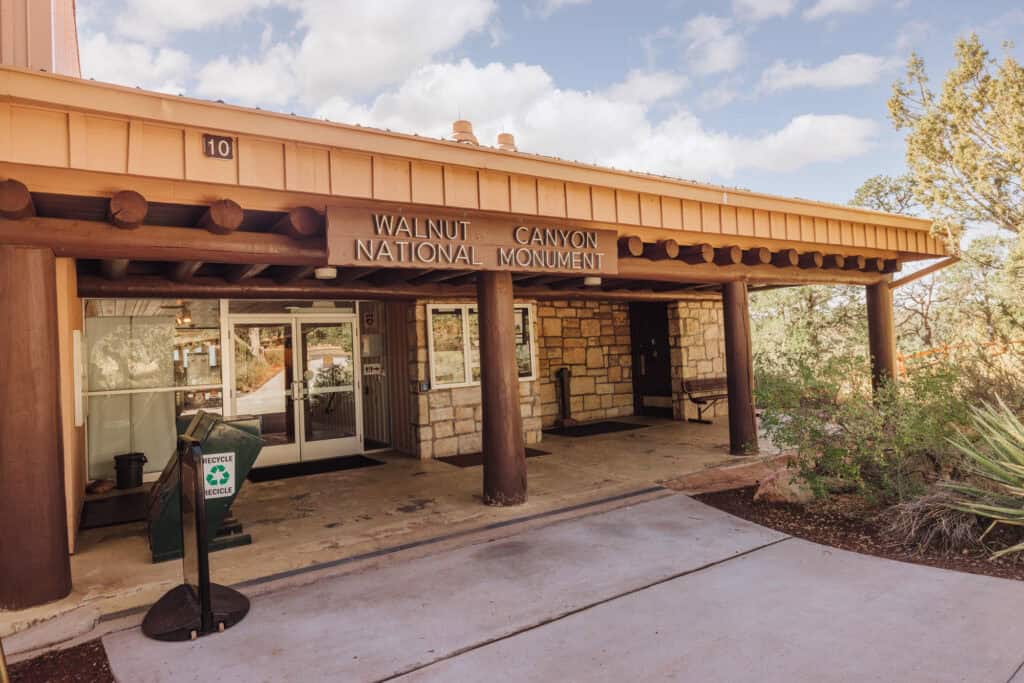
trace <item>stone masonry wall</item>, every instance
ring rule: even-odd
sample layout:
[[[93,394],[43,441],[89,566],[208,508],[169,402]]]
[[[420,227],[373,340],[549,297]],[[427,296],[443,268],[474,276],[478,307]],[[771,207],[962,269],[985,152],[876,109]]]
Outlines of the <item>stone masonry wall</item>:
[[[417,389],[416,414],[418,454],[422,460],[482,451],[482,410],[480,385],[447,388],[432,388],[424,393]],[[409,329],[410,351],[410,376],[418,387],[430,380],[426,312],[428,301],[418,301],[410,309]],[[527,445],[538,443],[541,439],[540,399],[537,381],[523,381],[519,383],[524,434]],[[536,340],[538,329],[534,314],[531,333]],[[447,301],[446,303],[476,303]]]
[[[540,329],[537,352],[540,405],[540,413],[544,427],[554,424],[559,413],[555,374],[560,367],[569,367],[572,373],[571,388],[571,409],[573,418],[581,422],[634,414],[632,364],[628,304],[592,301],[538,301],[536,311]]]
[[[669,305],[669,340],[671,355],[673,395],[673,414],[675,419],[697,418],[697,407],[688,400],[682,390],[683,379],[725,377],[725,351],[722,302],[718,301],[680,301]],[[728,414],[726,401],[722,400],[704,413],[705,417],[723,417]]]

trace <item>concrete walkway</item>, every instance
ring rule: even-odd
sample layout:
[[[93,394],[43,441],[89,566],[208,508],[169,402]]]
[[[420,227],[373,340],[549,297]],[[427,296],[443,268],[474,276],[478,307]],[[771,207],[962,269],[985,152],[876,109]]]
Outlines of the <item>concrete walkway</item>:
[[[1007,682],[1024,662],[1024,644],[1018,628],[1024,608],[1024,587],[1020,583],[893,562],[815,545],[739,520],[678,494],[653,501],[568,521],[514,536],[260,597],[246,620],[227,632],[192,643],[160,643],[146,640],[137,629],[104,638],[115,675],[122,681],[368,681],[393,679],[413,681],[682,680],[837,681],[866,680]]]

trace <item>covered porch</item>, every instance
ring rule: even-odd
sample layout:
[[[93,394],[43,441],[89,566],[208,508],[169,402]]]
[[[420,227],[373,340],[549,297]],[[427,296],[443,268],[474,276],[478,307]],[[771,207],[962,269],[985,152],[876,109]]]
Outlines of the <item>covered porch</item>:
[[[642,417],[623,417],[620,421],[636,424],[638,429],[583,437],[546,434],[539,446],[546,454],[528,458],[531,493],[527,503],[511,508],[480,505],[481,465],[461,467],[439,460],[410,458],[390,451],[370,454],[381,465],[257,483],[247,481],[231,510],[253,537],[253,544],[211,553],[212,571],[218,582],[255,591],[327,573],[343,573],[359,567],[363,561],[419,546],[424,554],[480,531],[493,535],[501,527],[523,523],[548,523],[580,509],[590,509],[596,505],[623,505],[665,492],[660,485],[682,476],[738,462],[729,452],[726,420],[709,425]],[[0,633],[17,633],[4,644],[13,653],[43,646],[47,639],[67,640],[113,620],[140,621],[146,607],[181,580],[178,560],[152,564],[147,544],[145,522],[82,531],[71,565],[74,590],[62,600],[16,612],[0,613]],[[772,450],[764,443],[761,458]]]

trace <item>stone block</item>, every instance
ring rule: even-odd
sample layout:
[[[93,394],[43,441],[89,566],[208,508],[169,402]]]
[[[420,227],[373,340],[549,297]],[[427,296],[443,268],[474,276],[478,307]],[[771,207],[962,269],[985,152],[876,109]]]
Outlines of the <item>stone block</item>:
[[[473,419],[469,419],[467,420],[457,420],[454,424],[454,433],[460,435],[471,433],[475,431],[475,423]]]
[[[582,335],[588,337],[598,337],[601,333],[601,324],[599,320],[593,319],[583,319],[580,326]]]
[[[431,408],[436,408],[451,406],[451,394],[449,390],[437,390],[429,392],[429,404]]]
[[[471,434],[466,434],[458,437],[458,453],[469,453],[480,452],[482,449],[482,435],[478,433]]]
[[[563,355],[563,359],[565,363],[573,365],[577,364],[581,365],[586,363],[586,349],[581,347],[579,348],[566,349]]]
[[[460,406],[455,409],[454,417],[458,420],[474,419],[474,406]]]
[[[444,420],[435,422],[432,425],[433,428],[435,439],[440,439],[451,436],[455,434],[454,422],[450,420]]]
[[[459,441],[458,437],[454,436],[433,441],[433,457],[437,458],[455,455],[458,453]]]
[[[542,335],[549,337],[560,337],[562,334],[562,321],[558,318],[546,318],[541,321],[542,325]]]
[[[451,390],[452,398],[452,405],[457,406],[462,406],[479,404],[481,400],[481,391],[479,386],[470,386],[468,387],[462,387]]]
[[[588,368],[603,368],[605,365],[604,353],[600,347],[592,347],[586,350],[586,363]]]
[[[443,408],[437,408],[429,410],[429,421],[431,424],[435,424],[441,421],[454,419],[454,411],[452,407],[445,407]]]
[[[426,425],[430,423],[429,408],[429,404],[428,395],[424,394],[418,394],[416,397],[416,424],[421,425]]]
[[[588,394],[594,393],[596,384],[594,378],[590,377],[576,377],[574,376],[571,381],[571,391],[574,402],[577,397]]]

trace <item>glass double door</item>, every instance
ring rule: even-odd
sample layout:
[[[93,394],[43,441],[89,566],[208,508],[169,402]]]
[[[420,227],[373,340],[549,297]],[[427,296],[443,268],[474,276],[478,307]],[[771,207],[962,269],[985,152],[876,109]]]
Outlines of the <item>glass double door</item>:
[[[235,415],[252,415],[261,417],[264,446],[256,466],[286,464],[360,453],[363,449],[359,360],[356,316],[309,317],[233,316],[229,322],[233,348],[231,368],[231,412]]]

